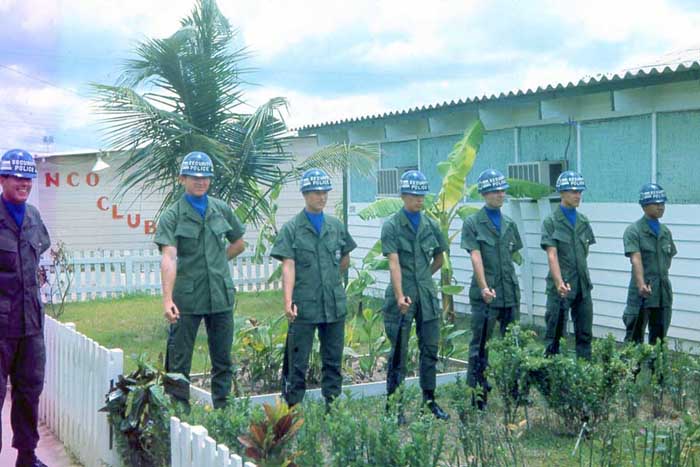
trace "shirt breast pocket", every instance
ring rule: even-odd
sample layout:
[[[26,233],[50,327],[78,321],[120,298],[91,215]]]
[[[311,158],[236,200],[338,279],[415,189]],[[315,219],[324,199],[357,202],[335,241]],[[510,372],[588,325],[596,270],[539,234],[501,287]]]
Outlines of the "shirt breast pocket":
[[[301,267],[308,267],[312,265],[315,260],[316,255],[316,251],[314,247],[304,242],[296,241],[292,244],[294,251],[294,259],[296,264]]]
[[[430,261],[434,256],[436,251],[438,250],[439,244],[435,236],[431,234],[431,235],[422,238],[420,242],[421,248],[426,257],[426,261],[430,262]]]
[[[178,225],[175,232],[175,236],[177,241],[177,247],[178,255],[186,255],[195,254],[198,250],[198,246],[201,229],[198,226],[189,224],[184,224],[182,225]]]
[[[495,247],[496,243],[496,239],[487,235],[479,234],[478,234],[476,239],[479,243],[482,250],[486,249],[487,250],[491,249],[491,248]]]
[[[335,265],[339,265],[341,259],[343,255],[342,251],[345,245],[345,242],[337,236],[336,236],[325,243],[325,247],[332,259]]]
[[[581,235],[579,238],[580,241],[585,255],[587,256],[589,252],[590,246],[593,242],[592,241],[592,236],[586,233],[586,234]]]
[[[218,216],[210,221],[210,228],[212,232],[217,239],[220,246],[224,247],[227,242],[226,233],[232,230],[231,226],[222,216]]]
[[[17,270],[17,243],[15,240],[2,235],[2,231],[0,231],[0,271],[13,272]]]

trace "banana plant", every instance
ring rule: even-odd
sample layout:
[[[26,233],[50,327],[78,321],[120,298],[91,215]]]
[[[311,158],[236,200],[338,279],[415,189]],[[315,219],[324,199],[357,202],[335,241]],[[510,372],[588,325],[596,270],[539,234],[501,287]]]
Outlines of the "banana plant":
[[[443,177],[439,193],[435,196],[426,196],[423,213],[437,222],[449,246],[461,232],[450,233],[450,226],[459,217],[462,221],[479,210],[478,208],[461,204],[467,197],[476,197],[476,186],[467,186],[466,180],[474,165],[479,148],[483,140],[485,129],[481,121],[477,119],[466,130],[461,140],[456,143],[446,160],[439,162],[437,166],[440,173]],[[453,323],[455,319],[453,296],[460,293],[464,288],[454,279],[454,273],[449,251],[445,251],[441,273],[439,290],[442,296],[443,317]],[[365,220],[390,217],[403,206],[402,200],[397,198],[385,198],[376,201],[363,209],[358,214],[361,219]],[[506,192],[513,197],[527,197],[535,199],[545,196],[552,192],[551,187],[522,180],[508,179],[511,188]],[[373,257],[365,259],[364,263],[370,270],[375,265],[380,264],[381,244],[379,240],[370,251]],[[521,265],[522,259],[519,254],[513,257],[516,263]]]

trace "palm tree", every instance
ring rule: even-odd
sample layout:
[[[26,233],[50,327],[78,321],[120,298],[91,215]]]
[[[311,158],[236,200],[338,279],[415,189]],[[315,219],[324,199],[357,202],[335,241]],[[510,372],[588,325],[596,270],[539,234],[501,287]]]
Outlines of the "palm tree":
[[[288,131],[282,116],[287,104],[283,97],[273,98],[250,113],[243,99],[242,76],[247,70],[241,64],[248,55],[245,49],[235,49],[232,45],[236,32],[219,10],[214,0],[198,0],[190,16],[181,20],[181,28],[169,38],[144,40],[135,47],[136,58],[127,61],[117,85],[93,84],[108,144],[116,150],[126,152],[127,158],[118,171],[122,174],[120,189],[122,194],[135,188],[166,193],[161,211],[180,197],[182,189],[176,180],[181,159],[187,153],[194,150],[207,152],[215,162],[216,172],[210,193],[234,205],[258,207],[246,210],[247,221],[259,222],[270,205],[263,196],[283,179],[291,178],[280,170],[280,164],[290,163],[292,155],[287,152],[282,138]]]

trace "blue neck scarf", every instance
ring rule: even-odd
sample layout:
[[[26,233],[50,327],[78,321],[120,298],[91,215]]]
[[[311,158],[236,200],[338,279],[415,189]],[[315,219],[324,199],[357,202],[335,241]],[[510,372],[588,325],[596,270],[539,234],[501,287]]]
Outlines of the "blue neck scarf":
[[[485,206],[486,213],[496,229],[500,234],[501,230],[501,223],[502,217],[501,213],[500,208],[492,208]]]
[[[185,198],[194,209],[201,215],[202,219],[204,219],[208,203],[208,198],[206,194],[201,196],[196,196],[186,193]]]
[[[660,230],[660,223],[658,219],[655,219],[647,218],[647,223],[650,228],[657,237],[659,236]]]
[[[307,218],[314,228],[317,234],[320,235],[324,222],[324,212],[316,213],[312,213],[305,209],[304,212]]]
[[[410,212],[404,208],[402,208],[404,213],[410,222],[411,225],[415,233],[418,230],[421,218],[421,213],[420,211],[416,212]]]
[[[576,216],[577,218],[576,208],[569,208],[562,205],[560,205],[560,209],[567,219],[572,226],[573,227],[575,227],[576,223]]]
[[[26,203],[15,204],[8,201],[2,195],[2,201],[10,215],[11,215],[15,222],[18,227],[22,226],[26,210]]]

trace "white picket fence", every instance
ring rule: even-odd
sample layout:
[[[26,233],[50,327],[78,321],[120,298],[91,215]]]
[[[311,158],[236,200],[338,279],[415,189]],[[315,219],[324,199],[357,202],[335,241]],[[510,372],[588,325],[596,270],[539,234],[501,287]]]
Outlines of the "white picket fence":
[[[71,323],[64,324],[46,316],[44,334],[46,346],[46,366],[44,387],[39,406],[39,417],[76,457],[86,466],[119,465],[119,459],[116,450],[111,446],[109,425],[106,414],[98,411],[105,404],[105,395],[110,388],[110,384],[123,372],[123,352],[119,349],[107,349],[91,339],[75,331],[75,326]]]
[[[230,453],[229,448],[222,444],[217,444],[215,440],[209,436],[207,430],[201,426],[191,426],[175,417],[171,417],[170,422],[171,452],[171,467],[257,467],[252,462],[244,462],[239,455]]]
[[[122,350],[105,348],[93,340],[76,331],[74,323],[62,323],[46,316],[44,334],[47,355],[44,387],[39,406],[39,418],[85,466],[122,466],[118,453],[115,448],[106,413],[98,412],[105,404],[105,396],[123,370],[124,359]],[[171,439],[172,467],[256,467],[251,462],[242,463],[242,457],[231,453],[228,447],[216,443],[202,426],[191,426],[173,417],[171,421]]]
[[[47,303],[60,303],[60,295],[56,285],[62,280],[64,285],[70,283],[66,301],[83,301],[99,298],[113,298],[128,293],[139,293],[157,294],[161,292],[160,264],[161,256],[158,250],[103,250],[99,251],[79,251],[71,252],[71,272],[62,270],[52,265],[48,257],[42,258],[41,265],[47,278],[47,283],[41,287],[42,302]],[[241,255],[229,263],[232,276],[237,290],[244,291],[277,290],[281,288],[281,281],[267,283],[268,279],[278,266],[271,257],[264,257],[260,263],[253,262],[252,255]]]

